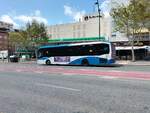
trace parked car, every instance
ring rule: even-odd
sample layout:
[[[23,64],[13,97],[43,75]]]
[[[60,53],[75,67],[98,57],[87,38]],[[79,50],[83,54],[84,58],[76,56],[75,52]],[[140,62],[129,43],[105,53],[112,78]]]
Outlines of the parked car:
[[[11,63],[12,62],[18,62],[18,58],[19,59],[17,55],[12,55],[9,57]]]

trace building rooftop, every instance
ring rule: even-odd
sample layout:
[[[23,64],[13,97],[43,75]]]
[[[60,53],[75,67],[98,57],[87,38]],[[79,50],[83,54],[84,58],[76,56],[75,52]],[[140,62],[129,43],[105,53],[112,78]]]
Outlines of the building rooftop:
[[[13,29],[13,24],[8,23],[0,21],[0,30],[1,32]]]

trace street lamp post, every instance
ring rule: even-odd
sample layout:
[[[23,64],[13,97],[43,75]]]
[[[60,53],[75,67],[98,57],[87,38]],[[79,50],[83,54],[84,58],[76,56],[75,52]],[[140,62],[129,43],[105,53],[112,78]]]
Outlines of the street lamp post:
[[[98,8],[98,12],[99,22],[99,41],[100,39],[101,34],[101,30],[100,21],[101,15],[100,11],[101,13],[99,2],[99,0],[98,0],[95,2],[95,6],[96,4]]]
[[[7,55],[7,59],[9,63],[9,34],[8,32],[7,41],[7,50],[8,48],[7,53],[8,51]]]

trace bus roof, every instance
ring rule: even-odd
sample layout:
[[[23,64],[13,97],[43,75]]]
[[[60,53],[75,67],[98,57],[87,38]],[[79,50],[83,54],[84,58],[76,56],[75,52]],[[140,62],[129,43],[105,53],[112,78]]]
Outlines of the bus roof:
[[[39,47],[39,49],[49,48],[62,47],[69,46],[67,47],[72,46],[84,45],[95,44],[102,44],[100,43],[110,44],[110,42],[98,41],[96,42],[86,42],[76,43],[64,44],[52,45],[48,45]]]

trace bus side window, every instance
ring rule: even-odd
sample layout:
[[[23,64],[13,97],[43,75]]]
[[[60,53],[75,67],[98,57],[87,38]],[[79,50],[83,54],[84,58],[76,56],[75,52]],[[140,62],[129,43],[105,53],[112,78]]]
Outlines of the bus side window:
[[[40,49],[38,52],[38,58],[41,58],[43,55],[42,51]]]
[[[50,56],[50,52],[51,51],[47,50],[46,49],[45,56],[50,57],[51,55]]]

